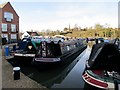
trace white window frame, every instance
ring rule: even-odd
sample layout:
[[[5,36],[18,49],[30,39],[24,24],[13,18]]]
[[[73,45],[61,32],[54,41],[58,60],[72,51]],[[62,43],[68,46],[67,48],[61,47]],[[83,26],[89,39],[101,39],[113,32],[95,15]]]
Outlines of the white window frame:
[[[6,20],[7,21],[11,22],[11,21],[13,18],[13,14],[10,12],[4,12],[4,17]]]
[[[7,41],[8,39],[8,34],[2,34],[2,38],[6,38]]]
[[[16,32],[16,25],[15,24],[11,24],[11,32]]]
[[[17,34],[11,34],[11,39],[17,39]]]
[[[3,23],[2,24],[2,32],[7,32],[7,24]]]

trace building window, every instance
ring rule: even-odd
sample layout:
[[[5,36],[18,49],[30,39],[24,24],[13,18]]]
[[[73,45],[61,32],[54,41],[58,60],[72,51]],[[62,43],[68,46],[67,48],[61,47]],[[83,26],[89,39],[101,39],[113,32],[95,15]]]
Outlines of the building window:
[[[11,32],[16,32],[16,25],[15,24],[11,24]]]
[[[8,34],[2,34],[2,38],[6,38],[7,41],[8,39]]]
[[[5,17],[6,21],[11,22],[11,21],[13,18],[13,14],[10,12],[4,12],[4,19]]]
[[[7,31],[7,24],[2,24],[2,31],[5,32]]]
[[[11,39],[17,39],[17,35],[15,34],[11,34]]]

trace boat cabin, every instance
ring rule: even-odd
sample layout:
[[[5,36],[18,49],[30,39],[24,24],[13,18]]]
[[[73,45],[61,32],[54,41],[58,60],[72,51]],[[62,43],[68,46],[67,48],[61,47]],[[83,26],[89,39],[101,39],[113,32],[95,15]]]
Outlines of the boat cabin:
[[[118,47],[118,46],[113,43],[109,43],[103,42],[105,43],[101,43],[93,45],[91,53],[89,59],[87,63],[87,69],[94,69],[99,70],[97,69],[104,70],[120,70],[120,65],[119,67],[120,63],[120,53]]]
[[[80,44],[82,47],[82,42],[81,44],[80,40],[69,40],[71,41],[62,42],[58,41],[57,43],[53,41],[50,42],[44,41],[41,42],[37,53],[36,56],[36,58],[46,57],[49,58],[54,57],[58,57],[69,52],[70,51],[71,51],[79,47],[80,47]]]

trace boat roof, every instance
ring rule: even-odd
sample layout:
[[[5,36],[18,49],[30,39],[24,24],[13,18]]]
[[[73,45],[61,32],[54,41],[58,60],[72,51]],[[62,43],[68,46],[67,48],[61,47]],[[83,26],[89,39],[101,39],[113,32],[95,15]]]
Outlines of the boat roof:
[[[93,45],[91,53],[88,61],[88,65],[89,65],[91,69],[118,69],[118,68],[120,64],[120,53],[118,49],[118,46],[112,43],[111,43],[103,42],[105,43],[101,43]],[[120,68],[119,69],[120,71]]]

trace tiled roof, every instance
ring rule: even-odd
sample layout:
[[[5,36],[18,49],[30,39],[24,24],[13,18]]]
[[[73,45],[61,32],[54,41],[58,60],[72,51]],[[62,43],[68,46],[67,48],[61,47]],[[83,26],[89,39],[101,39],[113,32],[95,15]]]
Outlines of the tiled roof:
[[[28,31],[26,32],[30,35],[34,34],[35,35],[40,35],[36,32],[32,32]]]
[[[4,2],[6,3],[0,4],[0,8],[2,8],[9,2]]]

